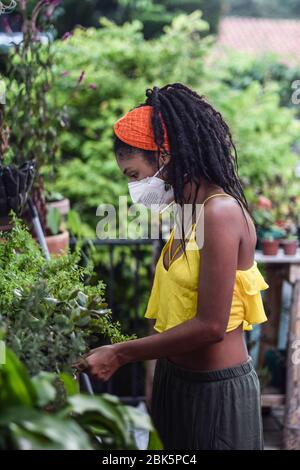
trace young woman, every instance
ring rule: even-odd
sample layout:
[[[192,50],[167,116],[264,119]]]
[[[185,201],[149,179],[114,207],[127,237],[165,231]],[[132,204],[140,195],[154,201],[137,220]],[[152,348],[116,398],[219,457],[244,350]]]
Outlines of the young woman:
[[[156,265],[154,281],[145,316],[155,320],[155,334],[142,338],[97,348],[85,355],[84,364],[90,374],[105,382],[124,364],[139,361],[157,359],[154,374],[151,410],[152,419],[166,449],[263,449],[263,438],[259,381],[245,343],[244,330],[252,329],[252,324],[266,321],[260,291],[269,287],[262,276],[254,259],[256,234],[237,172],[237,156],[229,128],[221,116],[202,96],[179,82],[146,90],[147,101],[131,110],[114,124],[116,158],[121,171],[128,179],[129,191],[134,202],[139,202],[150,208],[152,202],[158,210],[173,201],[182,208],[187,204],[201,207],[201,212],[194,210],[187,232],[182,223],[183,235],[175,237],[176,223]],[[195,250],[196,236],[200,215],[202,216],[204,243]]]

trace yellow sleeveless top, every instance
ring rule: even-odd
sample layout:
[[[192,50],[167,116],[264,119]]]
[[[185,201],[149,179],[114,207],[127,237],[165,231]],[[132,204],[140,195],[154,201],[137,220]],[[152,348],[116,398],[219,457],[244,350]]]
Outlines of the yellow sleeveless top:
[[[168,240],[162,250],[156,266],[153,283],[145,314],[146,318],[156,319],[154,330],[162,332],[194,317],[197,313],[198,285],[200,262],[200,251],[195,239],[195,232],[196,222],[192,226],[191,236],[188,240],[186,245],[195,244],[195,249],[186,250],[188,263],[183,253],[170,264],[167,271],[162,261],[165,251],[169,247],[169,260],[172,239],[174,235],[174,226]],[[255,260],[252,266],[246,270],[237,270],[229,319],[226,332],[232,331],[243,323],[243,330],[252,330],[252,325],[267,321],[260,291],[269,288],[262,275]],[[206,201],[212,197],[219,196],[233,196],[218,193],[210,196],[203,202],[199,216]],[[172,256],[172,260],[181,246],[180,243]]]

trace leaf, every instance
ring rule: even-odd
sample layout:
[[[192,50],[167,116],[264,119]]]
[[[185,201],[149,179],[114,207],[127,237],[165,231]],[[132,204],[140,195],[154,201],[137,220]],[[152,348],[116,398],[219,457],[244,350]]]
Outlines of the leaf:
[[[89,325],[90,324],[91,316],[85,313],[84,315],[80,316],[80,318],[75,321],[76,326],[81,327],[85,327]]]
[[[72,291],[71,292],[69,296],[68,295],[68,300],[72,300],[77,298],[77,296],[80,291],[80,289],[76,289]]]
[[[68,396],[72,396],[78,394],[79,392],[79,383],[69,375],[65,373],[60,373],[59,376],[63,383]]]
[[[77,299],[78,297],[78,302],[82,307],[86,307],[87,305],[88,300],[88,296],[81,291],[79,291],[78,294]]]
[[[149,431],[153,431],[153,425],[150,416],[146,413],[132,406],[126,406],[124,410],[126,413],[132,426],[136,429],[141,429]]]
[[[150,450],[163,450],[164,448],[163,444],[157,432],[155,431],[151,431],[149,434],[149,439],[147,449]]]
[[[14,439],[17,444],[18,449],[23,450],[44,450],[48,449],[57,450],[91,450],[94,448],[90,441],[88,436],[76,422],[69,419],[63,421],[55,417],[41,414],[35,416],[30,420],[19,421],[10,425],[10,429]]]
[[[39,374],[32,378],[32,384],[34,385],[36,392],[38,398],[37,399],[38,405],[42,407],[54,401],[56,396],[56,391],[55,387],[53,383],[56,377],[56,374],[47,372],[40,372]]]
[[[77,236],[81,234],[82,231],[81,228],[82,223],[79,215],[77,211],[73,210],[70,210],[68,214],[67,222],[71,232],[75,235]]]
[[[36,404],[37,398],[36,391],[27,372],[14,353],[14,352],[7,348],[6,353],[6,363],[0,366],[0,409],[2,409],[14,405],[23,405],[32,406]]]
[[[58,209],[55,207],[50,206],[48,209],[47,214],[47,226],[50,228],[52,235],[56,235],[59,233],[61,222],[61,215]]]
[[[80,415],[84,415],[88,413],[93,413],[90,417],[91,423],[99,418],[105,418],[108,425],[110,428],[113,424],[121,435],[124,435],[124,424],[120,418],[119,411],[117,407],[119,400],[113,403],[109,400],[102,396],[95,396],[77,395],[68,398],[68,402],[72,407],[73,413]]]

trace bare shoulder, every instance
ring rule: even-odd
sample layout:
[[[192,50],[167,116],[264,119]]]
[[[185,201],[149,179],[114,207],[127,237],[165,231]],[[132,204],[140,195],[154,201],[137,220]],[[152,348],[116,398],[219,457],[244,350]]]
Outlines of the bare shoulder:
[[[225,197],[215,197],[205,202],[203,210],[204,214],[204,222],[208,229],[223,231],[222,230],[240,232],[242,234],[244,227],[244,223],[246,225],[245,216],[250,227],[253,226],[254,231],[255,230],[252,218],[247,210],[241,202],[240,205],[235,198],[223,196]]]
[[[206,240],[206,244],[213,244],[217,243],[223,245],[230,242],[239,245],[242,240],[249,242],[249,232],[250,234],[251,243],[255,243],[256,233],[255,227],[251,216],[243,204],[239,205],[238,201],[232,197],[228,197],[214,197],[205,202],[203,209],[203,217],[202,222],[204,225],[204,239]]]

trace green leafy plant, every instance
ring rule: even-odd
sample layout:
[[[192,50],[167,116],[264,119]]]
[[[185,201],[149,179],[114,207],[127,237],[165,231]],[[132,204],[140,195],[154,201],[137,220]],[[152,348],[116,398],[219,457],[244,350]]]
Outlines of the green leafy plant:
[[[0,328],[5,331],[5,340],[25,365],[31,374],[35,374],[42,370],[51,372],[71,371],[71,365],[78,356],[105,338],[112,342],[118,342],[137,337],[135,335],[124,335],[121,331],[120,323],[112,321],[111,312],[104,298],[104,283],[100,281],[94,286],[88,284],[92,271],[91,264],[84,268],[79,265],[80,257],[80,249],[49,261],[45,260],[38,245],[18,219],[14,218],[14,225],[11,231],[0,235],[4,242],[0,244]]]
[[[298,241],[298,236],[294,234],[290,233],[285,237],[285,240],[290,241]]]
[[[44,0],[40,0],[33,5],[30,0],[24,0],[17,5],[23,37],[20,44],[16,44],[11,48],[8,56],[7,85],[7,119],[10,130],[10,145],[6,157],[8,161],[20,165],[25,161],[34,160],[36,164],[36,173],[31,195],[38,212],[43,231],[47,234],[47,212],[44,181],[54,177],[56,167],[60,160],[60,153],[58,137],[58,131],[64,124],[65,115],[63,107],[51,106],[49,98],[54,79],[52,71],[54,59],[52,43],[53,39],[52,15],[59,2]]]
[[[270,232],[267,232],[262,235],[262,240],[267,241],[273,242],[275,239],[274,235]]]
[[[47,211],[47,227],[51,232],[52,235],[57,235],[60,231],[61,226],[62,222],[62,217],[59,211],[56,207],[49,207]]]
[[[53,55],[50,17],[45,14],[50,3],[45,0],[38,1],[32,10],[29,0],[19,2],[18,8],[22,21],[22,28],[23,38],[22,42],[11,49],[8,59],[7,102],[7,118],[10,123],[11,132],[10,147],[10,155],[12,160],[18,164],[26,160],[34,159],[37,163],[38,174],[43,166],[48,163],[52,165],[57,162],[58,154],[57,132],[61,118],[59,112],[49,108],[49,91],[53,85],[52,67],[54,59]],[[44,40],[40,39],[41,30],[44,31]]]
[[[143,430],[150,433],[150,449],[162,449],[162,445],[149,416],[132,407],[123,405],[116,396],[105,394],[97,396],[89,396],[82,394],[78,394],[78,384],[69,375],[60,375],[64,385],[66,399],[58,409],[52,406],[56,398],[57,391],[54,382],[56,378],[55,374],[42,372],[31,378],[22,364],[11,350],[7,348],[6,355],[6,363],[0,366],[0,450],[127,450],[138,449],[134,435],[134,430]]]
[[[252,213],[252,214],[257,225],[257,227],[259,227],[262,229],[267,229],[274,225],[275,221],[275,215],[274,210],[270,209],[259,208],[255,208]]]

